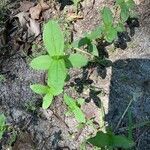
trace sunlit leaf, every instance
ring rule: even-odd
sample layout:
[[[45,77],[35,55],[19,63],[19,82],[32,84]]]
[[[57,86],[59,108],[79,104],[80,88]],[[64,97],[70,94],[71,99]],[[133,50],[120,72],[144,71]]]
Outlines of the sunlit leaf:
[[[126,3],[127,7],[130,9],[134,9],[134,8],[136,5],[134,1],[135,0],[127,0]]]
[[[111,8],[105,7],[104,7],[102,11],[102,19],[105,25],[111,25],[113,21],[113,15],[110,9]]]
[[[62,59],[53,59],[49,69],[48,72],[48,84],[50,87],[54,87],[55,89],[59,91],[62,90],[62,89],[64,85],[67,74],[66,70],[65,61]]]
[[[120,24],[119,22],[116,28],[117,31],[120,32],[124,32],[125,31],[125,27],[123,23],[120,22]]]
[[[112,40],[115,40],[117,37],[117,30],[115,28],[111,27],[109,29],[108,27],[105,37],[106,41],[110,43],[114,41]]]
[[[123,0],[116,0],[116,4],[121,5],[122,5],[126,2]]]
[[[60,27],[59,26],[57,22],[53,21],[50,21],[44,25],[43,38],[44,44],[50,56],[53,56],[64,55],[64,37]]]
[[[51,105],[53,98],[53,96],[50,92],[46,94],[43,98],[42,108],[45,109],[46,109]]]
[[[50,87],[39,84],[32,84],[34,85],[30,85],[30,87],[35,93],[40,94],[47,94],[48,90],[49,92],[49,88]]]
[[[86,121],[84,113],[82,111],[78,106],[75,100],[65,94],[64,97],[64,101],[69,108],[69,109],[74,115],[77,121],[81,123],[85,123]]]
[[[123,5],[121,8],[121,14],[120,14],[122,22],[128,21],[126,20],[128,19],[130,15],[129,10],[126,6],[127,5]]]
[[[72,66],[75,67],[79,68],[84,66],[88,63],[88,59],[84,56],[78,53],[74,54],[71,54],[68,59],[70,60],[68,61],[70,61]]]
[[[48,70],[50,66],[51,62],[51,57],[50,59],[49,55],[44,55],[40,56],[36,58],[35,58],[31,61],[30,65],[33,69],[40,70]]]
[[[93,40],[98,39],[96,38],[101,38],[102,34],[102,28],[103,27],[99,26],[97,27],[92,31],[90,32],[92,33],[88,33],[87,36],[88,39]]]
[[[85,123],[86,121],[85,116],[81,109],[78,107],[77,108],[73,110],[73,112],[77,121],[80,123]]]

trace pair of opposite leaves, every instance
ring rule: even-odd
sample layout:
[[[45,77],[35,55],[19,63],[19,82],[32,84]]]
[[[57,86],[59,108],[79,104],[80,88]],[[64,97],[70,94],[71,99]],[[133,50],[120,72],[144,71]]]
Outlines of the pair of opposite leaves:
[[[81,67],[87,64],[88,61],[87,58],[82,55],[78,53],[71,54],[69,55],[65,55],[64,48],[64,37],[60,27],[57,22],[52,20],[45,24],[43,34],[43,41],[46,49],[48,53],[47,55],[43,55],[33,59],[30,65],[33,69],[40,70],[47,70],[48,72],[47,86],[42,85],[38,84],[31,85],[31,89],[36,93],[40,94],[44,94],[42,108],[47,109],[50,105],[52,103],[53,97],[58,95],[63,91],[64,83],[65,85],[65,80],[67,76],[67,72],[68,68],[73,67]]]

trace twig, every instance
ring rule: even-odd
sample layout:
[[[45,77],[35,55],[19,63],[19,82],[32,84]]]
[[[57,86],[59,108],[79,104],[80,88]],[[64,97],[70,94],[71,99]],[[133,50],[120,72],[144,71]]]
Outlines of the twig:
[[[129,103],[127,107],[121,117],[114,131],[115,132],[120,125],[122,121],[128,110],[134,99],[135,98],[132,98]]]
[[[95,56],[91,54],[78,48],[74,48],[75,50],[85,54],[91,57],[92,58]]]

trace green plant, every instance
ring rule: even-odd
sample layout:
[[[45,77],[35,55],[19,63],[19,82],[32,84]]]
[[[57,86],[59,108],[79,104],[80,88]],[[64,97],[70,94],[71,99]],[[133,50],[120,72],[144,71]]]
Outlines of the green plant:
[[[1,140],[4,133],[6,130],[6,116],[5,118],[4,114],[0,114],[0,138]]]
[[[51,104],[53,99],[57,96],[63,92],[63,89],[67,80],[68,70],[73,67],[78,68],[82,67],[86,65],[88,61],[95,61],[106,66],[111,62],[99,56],[99,52],[97,48],[97,41],[103,42],[106,41],[110,44],[118,38],[118,32],[125,32],[125,23],[130,16],[131,18],[131,11],[134,5],[133,0],[116,0],[116,8],[120,10],[119,19],[117,21],[114,11],[107,7],[104,7],[101,12],[102,16],[102,24],[100,25],[92,31],[84,35],[83,38],[73,42],[71,45],[65,44],[64,36],[58,23],[54,20],[50,21],[44,25],[43,40],[47,53],[46,55],[42,55],[38,57],[33,59],[30,65],[33,69],[46,71],[47,75],[46,76],[46,84],[44,85],[38,84],[34,84],[29,87],[36,93],[43,95],[43,101],[42,105],[43,109],[47,109]],[[105,133],[105,128],[103,131],[98,131],[96,136],[92,138],[88,139],[88,141],[95,146],[103,148],[111,149],[116,148],[129,148],[133,146],[134,142],[130,140],[125,137],[117,135],[111,132]],[[64,94],[64,101],[68,108],[68,112],[74,115],[77,121],[83,125],[87,124],[91,124],[91,122],[87,120],[82,110],[81,111],[81,106],[84,102],[83,98],[77,101],[70,97],[66,94]],[[67,53],[66,48],[75,50],[73,54]],[[73,0],[74,4],[77,6],[80,0]],[[105,124],[103,121],[101,127],[101,130]],[[84,56],[88,56],[89,60]]]
[[[64,97],[64,101],[68,107],[69,109],[69,113],[73,113],[76,119],[79,123],[85,123],[86,121],[85,115],[84,114],[80,108],[81,104],[82,106],[83,100],[84,99],[78,99],[80,100],[76,101],[72,98],[68,96],[65,94]]]
[[[35,84],[30,86],[32,90],[36,93],[44,95],[42,107],[45,109],[49,107],[52,102],[53,98],[61,93],[62,93],[65,82],[67,75],[68,69],[72,67],[81,67],[87,64],[88,61],[87,58],[82,55],[78,53],[67,55],[65,54],[64,49],[64,39],[63,34],[57,22],[53,21],[50,21],[44,26],[43,39],[45,47],[47,50],[48,54],[40,56],[32,60],[31,64],[30,65],[33,69],[40,70],[46,70],[48,73],[48,77],[46,83],[48,84],[46,85]]]
[[[88,142],[92,144],[94,146],[105,149],[109,150],[113,150],[115,148],[122,148],[127,149],[133,147],[135,145],[133,141],[126,138],[126,137],[118,135],[115,135],[111,132],[105,133],[101,131],[97,132],[96,136],[89,139],[88,138]]]
[[[133,10],[135,6],[135,2],[132,0],[116,0],[116,4],[120,7],[120,12],[121,10],[120,14],[120,18],[123,23],[126,21],[128,21],[126,20],[130,17],[132,17],[132,10]]]
[[[110,43],[111,43],[118,38],[117,32],[123,32],[126,30],[125,27],[125,23],[129,17],[132,17],[132,9],[134,8],[135,4],[133,0],[116,0],[116,4],[115,6],[116,10],[120,12],[119,15],[119,19],[115,16],[117,15],[113,13],[110,8],[106,7],[103,8],[101,12],[102,18],[102,24],[100,25],[92,31],[88,33],[87,33],[80,39],[72,43],[72,47],[76,48],[80,48],[86,45],[87,52],[89,52],[95,56],[98,56],[98,51],[96,45],[96,41],[99,40],[103,41],[104,40]]]

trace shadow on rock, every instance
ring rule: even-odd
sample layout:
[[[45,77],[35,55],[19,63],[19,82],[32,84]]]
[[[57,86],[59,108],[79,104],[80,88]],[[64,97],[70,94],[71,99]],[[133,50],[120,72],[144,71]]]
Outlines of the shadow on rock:
[[[126,114],[124,117],[123,113],[124,113],[126,109],[131,111],[133,121],[135,122],[133,123],[137,123],[150,120],[150,68],[150,59],[126,59],[122,60],[115,61],[112,67],[112,74],[110,86],[108,113],[104,119],[108,122],[110,127],[117,128],[117,132],[119,127],[128,127],[128,117]],[[120,123],[119,122],[119,121],[121,117],[123,117]],[[127,109],[128,107],[129,105],[129,109]],[[140,141],[143,142],[145,141]]]

